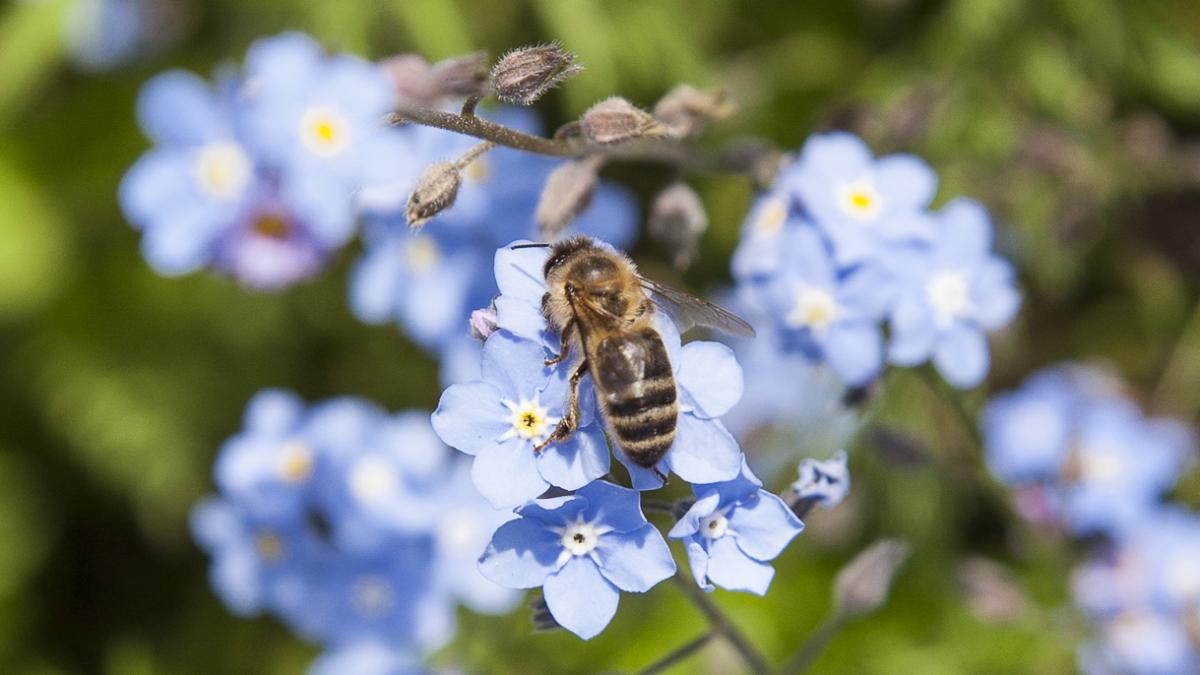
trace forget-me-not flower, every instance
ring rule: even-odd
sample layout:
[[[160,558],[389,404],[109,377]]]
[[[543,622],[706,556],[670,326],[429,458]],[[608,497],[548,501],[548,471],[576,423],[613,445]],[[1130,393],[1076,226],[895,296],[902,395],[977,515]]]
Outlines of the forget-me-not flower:
[[[744,386],[741,369],[731,349],[721,343],[697,341],[683,345],[678,330],[670,319],[660,312],[655,315],[654,324],[663,341],[671,361],[678,390],[679,412],[676,425],[676,440],[656,466],[649,469],[634,463],[618,450],[616,455],[629,471],[636,489],[654,489],[662,486],[661,475],[672,472],[691,483],[710,483],[733,479],[741,467],[741,452],[738,444],[719,419],[740,399]],[[548,252],[541,248],[514,249],[507,247],[497,251],[495,262],[496,280],[502,294],[495,300],[498,325],[506,331],[541,345],[544,350],[558,351],[560,341],[547,324],[540,308],[541,300],[547,289],[542,271]],[[579,384],[584,415],[598,416],[589,374]],[[580,356],[576,355],[556,367],[566,375]]]
[[[712,590],[714,584],[730,590],[744,591],[765,595],[776,571],[768,562],[778,556],[792,539],[803,530],[803,524],[779,497],[763,489],[760,481],[744,462],[740,475],[733,480],[720,483],[693,485],[696,501],[668,534],[671,538],[684,540],[691,569],[697,584],[706,590]]]
[[[847,455],[844,450],[840,450],[827,460],[817,460],[809,457],[801,461],[798,468],[798,478],[791,486],[791,492],[797,500],[806,501],[821,505],[824,509],[832,509],[843,501],[849,492],[850,486],[850,476],[847,464]]]
[[[1020,299],[1014,285],[1014,274],[1010,263],[991,253],[992,228],[983,206],[972,200],[959,198],[949,203],[936,215],[933,240],[926,248],[914,248],[894,259],[901,290],[890,311],[891,337],[888,348],[888,359],[893,363],[906,366],[916,365],[930,358],[946,380],[956,387],[967,388],[978,385],[987,373],[989,361],[985,332],[995,330],[1008,323],[1017,311]]]
[[[560,626],[587,640],[604,630],[615,614],[621,592],[644,592],[675,573],[675,563],[661,534],[647,521],[641,511],[639,493],[604,481],[595,481],[570,496],[539,500],[516,510],[521,517],[499,527],[478,565],[486,577],[504,586],[521,589],[542,587],[548,609]]]

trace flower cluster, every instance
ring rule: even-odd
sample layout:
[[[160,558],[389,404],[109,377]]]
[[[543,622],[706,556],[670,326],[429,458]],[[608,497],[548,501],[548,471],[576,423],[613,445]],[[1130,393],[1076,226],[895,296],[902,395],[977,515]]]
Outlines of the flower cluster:
[[[983,426],[988,464],[994,474],[1013,487],[1017,511],[1035,522],[1061,527],[1077,536],[1099,535],[1091,558],[1076,571],[1073,584],[1077,604],[1098,624],[1098,637],[1081,650],[1081,667],[1089,674],[1120,672],[1146,674],[1191,673],[1200,665],[1200,516],[1161,500],[1196,453],[1195,441],[1184,425],[1172,420],[1147,418],[1121,394],[1115,381],[1096,370],[1063,364],[1033,375],[1020,389],[995,397],[984,411]]]
[[[1018,510],[1034,521],[1060,523],[1075,535],[1101,534],[1118,535],[1138,526],[1159,509],[1161,496],[1172,487],[1194,450],[1193,440],[1183,425],[1169,420],[1145,418],[1134,403],[1120,396],[1113,383],[1094,371],[1079,367],[1059,366],[1034,375],[1019,390],[996,396],[985,409],[982,421],[988,464],[995,475],[1016,489]]]
[[[375,185],[391,182],[414,159],[409,134],[385,126],[381,118],[391,109],[396,92],[381,67],[346,54],[329,55],[306,34],[289,33],[258,41],[249,48],[243,72],[221,72],[213,84],[185,71],[169,71],[147,82],[138,101],[138,121],[155,146],[135,163],[121,183],[120,202],[127,217],[142,233],[142,251],[149,264],[162,274],[175,275],[210,266],[254,288],[278,288],[314,274],[336,250],[354,235],[359,207],[356,194]]]
[[[410,411],[389,415],[370,403],[350,398],[334,399],[308,407],[288,391],[266,390],[248,404],[244,429],[224,444],[214,468],[219,494],[201,501],[191,514],[194,537],[213,557],[210,576],[213,587],[231,611],[242,616],[273,614],[304,638],[317,642],[331,650],[314,667],[314,672],[337,672],[337,663],[415,663],[452,637],[456,602],[483,613],[503,613],[515,606],[516,594],[483,578],[475,567],[492,531],[513,516],[491,508],[471,487],[467,466],[435,436],[424,412]]]
[[[437,214],[429,226],[415,233],[405,220],[405,191],[378,191],[369,197],[364,236],[366,252],[354,269],[350,289],[350,305],[356,316],[367,323],[396,322],[413,340],[447,360],[442,379],[448,384],[460,381],[460,355],[477,360],[477,353],[463,348],[465,319],[472,309],[486,305],[497,292],[490,262],[496,250],[514,240],[537,236],[534,214],[548,176],[562,161],[506,148],[497,148],[472,160],[463,171],[463,182],[451,206]],[[588,208],[575,219],[567,233],[582,232],[624,246],[633,242],[638,215],[631,193],[614,185],[601,182],[591,196]],[[439,129],[420,127],[408,130],[419,155],[443,159],[463,154],[472,144],[471,139]],[[483,114],[508,127],[535,134],[540,131],[536,115],[524,109],[504,108]]]
[[[782,169],[771,189],[759,197],[750,214],[732,264],[741,300],[754,309],[760,333],[774,333],[780,361],[801,358],[825,363],[849,385],[858,387],[877,378],[886,362],[911,367],[930,360],[948,382],[963,389],[978,385],[987,374],[989,359],[985,333],[1009,323],[1020,304],[1010,264],[992,253],[991,223],[983,207],[970,199],[955,199],[936,212],[929,210],[938,182],[932,169],[916,157],[899,154],[876,159],[861,140],[847,132],[811,136],[795,161]],[[890,339],[885,346],[882,325],[886,321]]]
[[[447,388],[433,417],[433,427],[446,443],[474,457],[472,476],[477,489],[495,506],[515,508],[519,518],[499,529],[480,564],[486,576],[510,588],[543,587],[547,608],[558,624],[587,639],[606,627],[616,610],[619,591],[644,592],[676,570],[662,535],[644,520],[638,491],[658,489],[670,472],[695,485],[696,501],[670,534],[686,542],[696,582],[710,591],[713,583],[730,589],[764,593],[774,573],[769,563],[803,527],[780,498],[765,491],[746,465],[738,444],[718,419],[742,396],[741,370],[728,346],[700,340],[683,345],[674,322],[656,312],[654,325],[663,340],[673,368],[680,405],[674,442],[654,468],[633,463],[614,443],[613,453],[630,474],[633,490],[605,481],[611,465],[604,417],[588,374],[579,383],[579,411],[576,428],[569,438],[541,447],[567,412],[569,378],[581,355],[548,366],[545,362],[561,344],[541,313],[547,249],[504,247],[495,254],[495,278],[502,295],[496,298],[494,322],[484,344],[480,378]]]

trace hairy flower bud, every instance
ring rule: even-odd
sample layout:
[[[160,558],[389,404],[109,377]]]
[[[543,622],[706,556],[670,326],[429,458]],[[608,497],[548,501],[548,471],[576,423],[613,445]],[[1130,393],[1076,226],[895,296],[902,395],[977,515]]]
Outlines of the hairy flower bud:
[[[415,104],[431,106],[437,105],[442,97],[441,89],[428,62],[418,54],[402,54],[385,59],[379,63],[392,83],[398,98],[402,101]]]
[[[565,50],[557,43],[514,49],[503,56],[493,67],[491,73],[492,86],[498,97],[505,102],[529,106],[564,80],[580,72],[583,67],[575,61],[575,55]]]
[[[487,61],[487,53],[482,51],[438,61],[431,68],[432,76],[439,85],[442,95],[446,97],[466,97],[480,95],[488,82]]]
[[[610,97],[594,105],[586,111],[580,121],[580,130],[585,137],[594,143],[605,144],[614,144],[640,137],[665,135],[666,130],[654,117],[620,97]]]
[[[437,162],[425,168],[416,186],[409,197],[406,208],[407,221],[412,229],[418,229],[431,218],[452,205],[456,198],[461,182],[460,168],[455,162]]]
[[[693,189],[683,182],[677,182],[667,187],[658,194],[653,203],[649,220],[649,233],[672,253],[675,267],[682,270],[689,266],[697,256],[699,238],[707,230],[708,218],[702,202]]]
[[[838,572],[834,584],[834,603],[840,615],[849,618],[861,616],[877,610],[886,599],[896,572],[909,555],[909,546],[900,540],[885,539],[873,544],[859,554]]]
[[[472,311],[469,318],[469,329],[471,337],[483,343],[498,327],[498,318],[496,308],[494,304],[486,308],[477,309]]]
[[[598,178],[598,171],[603,162],[602,158],[593,156],[567,162],[554,169],[548,177],[542,191],[535,213],[535,217],[541,237],[547,241],[553,241],[573,221],[576,216],[588,207],[595,190]]]
[[[985,621],[996,623],[1008,623],[1016,620],[1029,609],[1029,602],[1013,574],[1000,564],[985,558],[976,557],[967,560],[958,568],[958,579],[966,596],[969,608],[976,616]]]
[[[654,116],[666,126],[672,136],[682,138],[693,136],[701,132],[709,122],[727,117],[735,111],[735,107],[723,89],[699,90],[689,85],[683,84],[677,86],[660,99],[654,107]]]

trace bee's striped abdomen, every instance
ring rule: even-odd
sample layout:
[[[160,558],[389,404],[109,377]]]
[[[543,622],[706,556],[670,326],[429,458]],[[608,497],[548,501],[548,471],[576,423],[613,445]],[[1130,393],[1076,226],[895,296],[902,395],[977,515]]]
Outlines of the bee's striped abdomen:
[[[678,412],[674,375],[667,351],[658,333],[650,327],[635,333],[605,337],[595,347],[590,364],[592,374],[609,427],[622,451],[637,464],[649,468],[660,460],[674,441]]]

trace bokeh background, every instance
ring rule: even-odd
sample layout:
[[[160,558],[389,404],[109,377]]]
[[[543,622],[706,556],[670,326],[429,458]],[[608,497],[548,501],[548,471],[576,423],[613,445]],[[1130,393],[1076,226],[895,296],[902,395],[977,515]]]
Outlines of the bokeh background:
[[[206,272],[171,280],[156,276],[139,256],[137,237],[116,208],[116,184],[147,145],[133,118],[139,84],[159,71],[182,65],[206,76],[223,62],[237,61],[254,38],[300,28],[330,46],[372,58],[415,51],[432,60],[481,49],[497,55],[514,46],[557,39],[579,55],[588,70],[538,104],[550,128],[576,117],[594,101],[616,92],[647,106],[677,83],[728,87],[741,112],[713,129],[704,144],[750,135],[793,150],[813,131],[842,127],[859,133],[880,153],[904,150],[923,155],[942,176],[940,196],[975,195],[997,216],[999,247],[1019,267],[1025,300],[1019,320],[996,339],[990,382],[962,399],[968,413],[1041,366],[1069,357],[1099,363],[1119,372],[1148,411],[1197,422],[1200,396],[1200,3],[1153,0],[861,0],[839,3],[424,0],[176,0],[157,2],[159,28],[126,54],[106,53],[103,2],[75,0],[9,1],[0,8],[0,537],[0,673],[301,673],[317,652],[268,619],[238,620],[227,613],[207,587],[205,558],[189,539],[185,518],[192,502],[211,489],[210,465],[220,442],[238,429],[247,398],[264,386],[290,387],[312,401],[352,393],[394,409],[437,404],[437,364],[392,327],[360,325],[345,306],[349,250],[321,277],[280,293],[255,293]],[[1071,611],[1066,576],[1079,551],[1012,519],[1002,491],[984,474],[970,429],[917,372],[891,372],[862,414],[871,421],[852,449],[853,497],[835,512],[815,512],[804,535],[777,561],[778,577],[767,598],[718,592],[716,599],[770,657],[782,661],[828,610],[831,577],[852,554],[880,535],[903,537],[915,551],[885,609],[846,628],[817,665],[819,673],[1058,673],[1070,671],[1087,625]],[[637,669],[700,633],[703,618],[669,587],[642,597],[626,596],[611,628],[586,644],[567,633],[533,634],[526,608],[509,617],[476,617],[461,609],[459,636],[436,660],[473,672],[575,672]],[[708,176],[694,181],[711,215],[699,262],[681,282],[700,292],[721,286],[752,193],[743,180]],[[617,167],[605,173],[650,198],[671,176],[647,167]],[[677,672],[731,672],[739,661],[716,644]],[[649,269],[666,269],[664,251],[645,241],[635,252]],[[1191,474],[1173,497],[1200,508],[1200,479]]]

